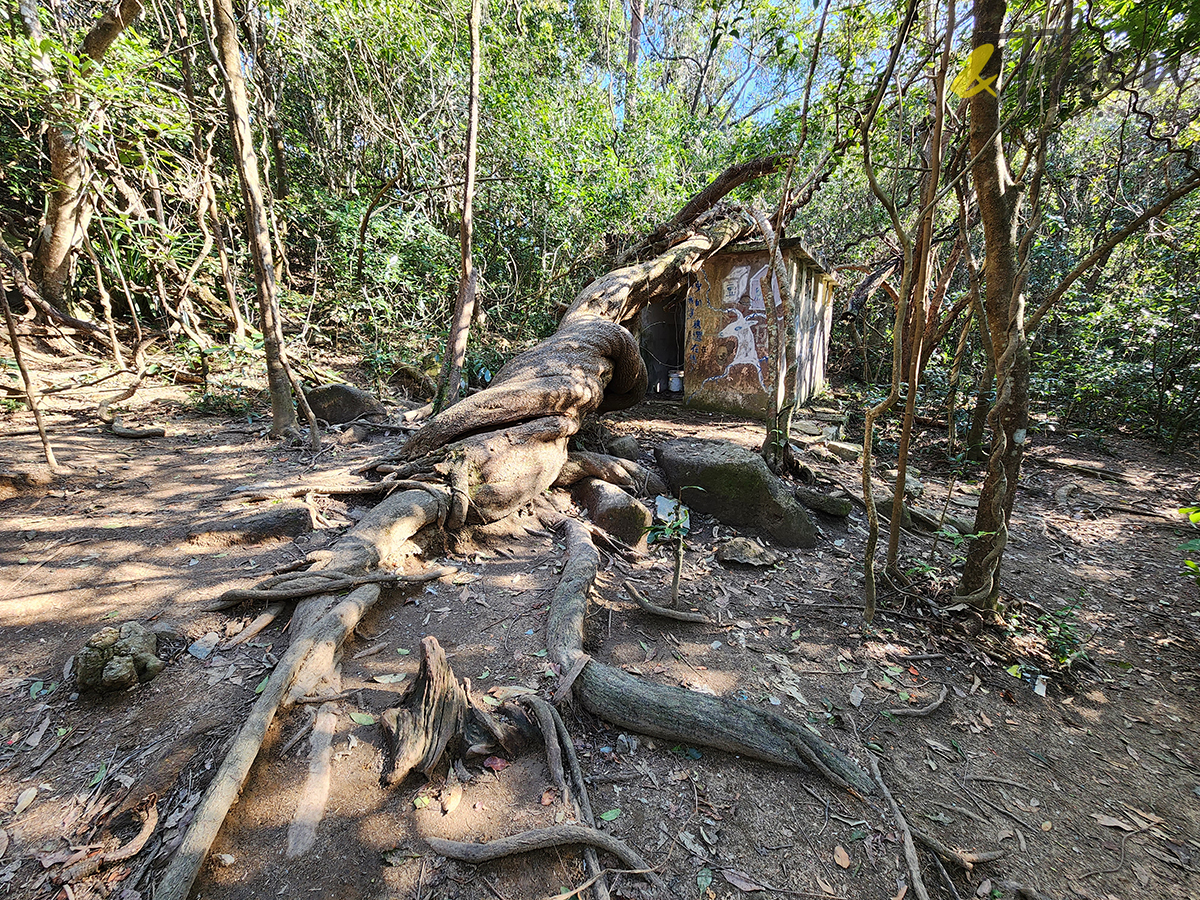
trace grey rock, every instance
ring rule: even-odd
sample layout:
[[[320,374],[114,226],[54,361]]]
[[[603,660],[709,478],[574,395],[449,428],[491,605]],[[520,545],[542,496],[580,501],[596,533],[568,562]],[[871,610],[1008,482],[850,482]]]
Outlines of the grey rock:
[[[107,691],[114,691],[126,689],[133,686],[138,682],[134,660],[128,656],[114,656],[105,665],[102,672],[103,687]]]
[[[773,550],[761,546],[755,542],[742,537],[737,537],[724,542],[717,548],[716,556],[719,561],[727,565],[732,564],[745,565],[759,567],[768,567],[780,561],[781,555]]]
[[[845,461],[856,461],[861,455],[863,449],[861,444],[857,444],[833,440],[826,440],[824,446],[837,457]]]
[[[210,657],[220,640],[220,636],[215,632],[209,632],[191,644],[188,648],[188,653],[200,660],[204,660]]]
[[[376,397],[368,392],[348,384],[329,384],[314,388],[305,395],[316,417],[332,425],[343,424],[362,418],[373,420],[387,418],[388,414],[386,409]]]
[[[349,446],[366,441],[370,436],[370,432],[367,427],[360,424],[356,424],[349,427],[335,438],[335,442],[340,446]]]
[[[807,508],[838,517],[847,517],[854,508],[854,504],[849,498],[830,495],[802,485],[795,489],[796,499]]]
[[[607,452],[611,455],[631,461],[637,462],[641,455],[641,448],[637,441],[634,437],[626,435],[615,437],[609,440],[606,445]]]
[[[811,548],[816,545],[817,531],[809,515],[784,485],[768,468],[760,456],[732,443],[720,441],[674,440],[657,449],[657,458],[673,488],[683,502],[697,512],[714,516],[722,523],[761,529],[783,546]]]

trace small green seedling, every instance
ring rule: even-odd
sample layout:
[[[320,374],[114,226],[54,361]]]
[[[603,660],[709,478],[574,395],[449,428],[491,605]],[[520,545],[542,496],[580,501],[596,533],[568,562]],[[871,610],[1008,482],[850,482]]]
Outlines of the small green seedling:
[[[671,604],[674,609],[678,604],[685,538],[690,531],[690,510],[678,500],[660,494],[655,500],[655,521],[646,532],[649,540],[656,543],[672,542],[675,562],[672,583]]]

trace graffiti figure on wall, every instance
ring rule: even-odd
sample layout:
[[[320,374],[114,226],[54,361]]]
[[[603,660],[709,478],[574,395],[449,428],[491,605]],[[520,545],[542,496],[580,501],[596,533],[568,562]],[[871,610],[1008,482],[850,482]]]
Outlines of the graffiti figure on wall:
[[[760,385],[766,390],[762,374],[761,360],[754,331],[754,323],[750,320],[735,306],[727,310],[736,317],[718,333],[718,337],[736,339],[736,347],[733,357],[729,360],[722,373],[714,378],[728,377],[736,366],[743,365],[752,367]]]

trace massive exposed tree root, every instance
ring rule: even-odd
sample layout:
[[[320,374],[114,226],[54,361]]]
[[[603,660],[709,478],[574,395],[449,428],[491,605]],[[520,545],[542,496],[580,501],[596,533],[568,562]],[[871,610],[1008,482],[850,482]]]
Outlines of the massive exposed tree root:
[[[335,679],[341,644],[381,593],[375,569],[426,525],[449,529],[496,521],[528,503],[558,480],[599,474],[636,491],[660,489],[641,468],[605,459],[578,459],[564,474],[568,442],[591,413],[631,407],[645,395],[647,376],[636,339],[626,327],[647,304],[679,294],[705,259],[752,229],[752,220],[739,209],[715,206],[730,188],[778,166],[779,157],[733,168],[708,187],[670,223],[674,237],[652,235],[656,256],[618,268],[584,288],[565,313],[556,334],[502,367],[489,388],[443,411],[409,439],[398,457],[377,462],[398,490],[373,509],[314,569],[260,585],[249,597],[272,601],[302,597],[292,623],[292,642],[254,706],[196,812],[195,819],[156,890],[159,900],[184,900],[232,804],[242,788],[276,711]],[[800,725],[747,706],[641,681],[583,656],[580,642],[588,591],[596,573],[596,552],[582,524],[567,521],[570,559],[555,596],[547,645],[564,672],[580,669],[575,686],[587,708],[612,723],[648,734],[697,742],[764,760],[818,770],[834,783],[869,793],[873,785],[855,764]],[[402,758],[395,774],[428,765],[430,754],[439,755],[467,715],[456,685],[448,706],[432,695],[413,694],[411,709],[396,710],[389,722]],[[354,589],[344,599],[330,592],[330,586]],[[426,687],[436,687],[432,669]]]
[[[297,701],[335,672],[340,646],[382,593],[379,583],[366,583],[355,588],[349,595],[323,594],[300,601],[293,617],[291,642],[234,740],[213,781],[209,785],[180,846],[159,883],[155,895],[160,900],[184,900],[230,809],[243,787],[277,711]],[[324,561],[323,576],[333,572],[350,579],[364,575],[400,552],[416,532],[445,518],[448,500],[426,490],[412,490],[390,496],[368,513],[336,546]],[[302,584],[306,573],[296,573],[295,580]]]
[[[403,446],[402,463],[380,469],[405,477],[433,473],[446,477],[455,496],[467,501],[463,519],[476,524],[499,520],[535,497],[558,480],[568,458],[567,443],[591,413],[631,407],[645,396],[647,376],[636,339],[625,326],[649,303],[672,296],[686,288],[690,274],[708,257],[747,231],[749,221],[738,209],[715,215],[657,257],[612,271],[584,288],[567,310],[556,333],[506,364],[488,387],[435,416]],[[452,512],[449,525],[458,517]]]
[[[804,726],[750,705],[638,679],[620,670],[589,659],[578,676],[574,688],[584,707],[605,721],[639,733],[706,746],[786,766],[816,770],[834,784],[870,795],[875,789],[872,779],[852,760]],[[583,654],[582,641],[588,594],[598,571],[599,556],[586,530],[577,520],[565,519],[562,525],[567,545],[567,558],[560,581],[552,598],[547,627],[547,645],[551,659],[567,673]]]

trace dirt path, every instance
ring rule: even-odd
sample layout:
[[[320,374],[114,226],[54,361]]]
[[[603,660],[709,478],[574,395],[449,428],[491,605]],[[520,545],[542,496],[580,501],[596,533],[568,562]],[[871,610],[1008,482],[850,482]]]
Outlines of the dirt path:
[[[700,520],[687,546],[683,595],[719,616],[719,626],[665,625],[639,611],[620,588],[626,577],[661,598],[671,576],[665,555],[638,561],[607,557],[588,627],[588,653],[645,677],[776,707],[853,752],[872,745],[910,823],[952,847],[1008,854],[969,873],[950,870],[960,896],[1014,896],[1013,882],[1051,897],[1200,897],[1200,759],[1195,722],[1200,589],[1177,576],[1181,536],[1172,521],[1121,510],[1169,511],[1195,498],[1196,461],[1120,440],[1090,451],[1072,438],[1036,435],[1036,458],[1116,470],[1126,479],[1109,483],[1035,461],[1027,467],[1004,575],[1007,594],[1025,601],[1026,630],[1014,637],[968,617],[930,614],[931,604],[951,606],[953,542],[918,535],[905,540],[913,586],[885,594],[875,629],[865,630],[858,615],[863,519],[819,518],[825,536],[818,550],[794,552],[772,570],[726,570],[712,552],[733,530]],[[202,613],[206,602],[330,542],[368,500],[317,498],[324,526],[303,537],[248,546],[200,546],[185,539],[194,522],[259,507],[231,491],[250,484],[342,477],[379,445],[334,446],[317,458],[261,440],[250,426],[186,413],[176,390],[143,390],[125,424],[164,424],[167,438],[129,442],[88,428],[83,405],[54,409],[56,450],[75,475],[0,501],[0,823],[9,841],[0,859],[0,882],[16,897],[66,896],[48,880],[75,848],[130,838],[139,826],[129,810],[150,793],[160,794],[160,824],[142,853],[76,885],[73,896],[147,896],[227,743],[288,639],[282,620],[245,645],[201,661],[185,649],[209,631],[231,636],[260,610]],[[289,824],[307,788],[310,704],[279,719],[192,895],[215,898],[304,897],[538,898],[568,890],[586,878],[576,851],[548,851],[477,867],[447,862],[423,851],[425,836],[486,840],[564,818],[538,749],[485,768],[476,761],[457,807],[443,814],[438,782],[383,789],[384,742],[375,718],[402,692],[422,636],[434,634],[478,694],[497,686],[551,687],[557,679],[544,660],[544,613],[562,556],[554,537],[529,517],[449,558],[460,574],[420,588],[394,592],[372,612],[343,659],[343,697],[333,709],[333,778],[316,845],[296,860],[285,857]],[[575,708],[565,711],[605,826],[658,866],[679,896],[897,897],[907,877],[894,823],[881,805],[830,790],[820,780],[703,749],[617,733]],[[62,671],[72,652],[98,629],[134,619],[158,631],[168,668],[148,685],[106,700],[77,695]],[[614,430],[638,437],[644,449],[675,436],[725,437],[754,447],[760,427],[649,403],[612,420]],[[925,506],[942,509],[950,472],[932,451],[919,461]],[[35,437],[11,435],[0,446],[0,472],[29,465],[39,454]],[[1061,676],[1050,654],[1074,633],[1088,657]],[[889,717],[884,710],[929,703],[948,686],[947,704],[927,718]],[[820,475],[853,487],[855,464],[808,461]],[[925,853],[924,877],[933,897],[950,896]],[[620,875],[614,896],[642,896],[643,882]],[[969,518],[970,483],[958,487],[950,508]],[[12,811],[32,786],[37,796],[19,816]],[[10,432],[28,423],[19,415],[2,424]]]

